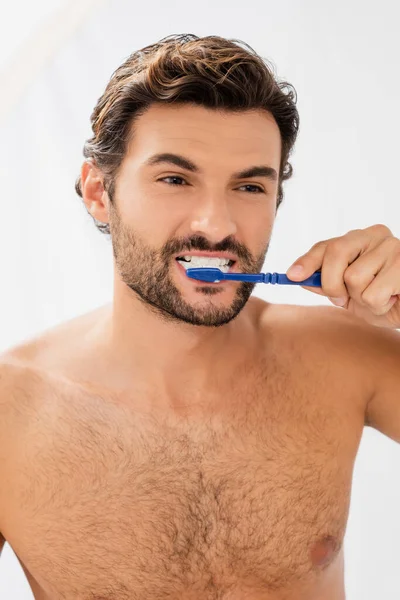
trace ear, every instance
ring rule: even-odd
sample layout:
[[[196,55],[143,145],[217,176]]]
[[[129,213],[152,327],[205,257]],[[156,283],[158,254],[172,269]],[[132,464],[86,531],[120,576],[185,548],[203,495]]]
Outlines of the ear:
[[[109,198],[107,193],[104,188],[103,180],[103,176],[101,172],[96,166],[93,159],[88,159],[82,164],[81,171],[81,185],[83,200],[88,211],[96,220],[107,224],[109,221],[109,214],[108,210]]]

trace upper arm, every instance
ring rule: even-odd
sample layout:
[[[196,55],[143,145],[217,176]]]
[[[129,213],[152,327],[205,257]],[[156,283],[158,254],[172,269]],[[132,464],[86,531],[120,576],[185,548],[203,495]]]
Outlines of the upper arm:
[[[3,496],[6,492],[4,489],[4,468],[5,456],[7,452],[7,442],[6,438],[8,421],[7,416],[9,409],[9,384],[10,374],[6,365],[0,362],[0,529],[3,524],[2,522],[3,518],[3,504],[2,500]],[[6,540],[5,539],[0,530],[0,557]]]
[[[0,425],[4,424],[4,402],[5,404],[4,382],[6,375],[2,370],[0,365]],[[4,429],[2,426],[0,429],[0,492],[3,486],[3,472],[2,468],[3,464],[3,454],[5,450]],[[5,543],[5,539],[0,530],[0,557]],[[2,521],[1,498],[0,499],[0,525]]]
[[[348,377],[355,383],[363,397],[361,408],[364,414],[364,424],[376,429],[396,442],[400,443],[400,331],[371,325],[343,309],[323,306],[325,307],[313,307],[320,316],[318,321],[323,335],[328,335],[334,342],[347,366]],[[322,327],[322,321],[328,325]],[[331,346],[328,352],[332,352]]]
[[[374,381],[374,391],[366,406],[365,425],[374,428],[400,444],[400,331],[373,327],[370,336],[370,342],[369,353],[372,359],[371,367],[373,371]]]
[[[23,367],[16,363],[9,363],[0,356],[0,556],[6,540],[1,532],[4,527],[4,505],[7,493],[7,489],[4,483],[7,458],[10,454],[11,445],[15,429],[13,425],[16,415],[20,410],[17,405],[16,400],[21,395],[16,392],[21,384],[21,375],[23,372]]]

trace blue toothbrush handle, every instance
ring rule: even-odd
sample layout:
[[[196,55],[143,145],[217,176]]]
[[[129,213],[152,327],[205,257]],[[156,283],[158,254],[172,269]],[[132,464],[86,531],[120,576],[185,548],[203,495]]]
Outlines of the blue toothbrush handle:
[[[291,281],[285,274],[275,273],[258,273],[254,274],[248,273],[224,273],[220,270],[215,268],[189,268],[186,272],[187,276],[201,281],[216,282],[223,280],[248,281],[248,282],[277,284],[290,285],[303,285],[313,287],[321,287],[321,271],[316,271],[307,279],[300,281]]]
[[[300,281],[293,281],[284,274],[274,273],[265,273],[264,276],[265,276],[264,283],[278,284],[289,285],[303,285],[311,287],[321,287],[321,271],[316,271],[308,278],[304,280]]]

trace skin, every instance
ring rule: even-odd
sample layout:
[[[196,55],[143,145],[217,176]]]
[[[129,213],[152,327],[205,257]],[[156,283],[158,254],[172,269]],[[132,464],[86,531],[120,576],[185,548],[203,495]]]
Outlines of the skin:
[[[279,128],[270,114],[263,111],[250,111],[237,114],[222,113],[197,106],[157,106],[151,107],[137,122],[134,140],[123,162],[117,184],[114,204],[110,203],[101,172],[90,162],[83,163],[81,172],[84,201],[91,214],[99,221],[110,224],[115,268],[113,308],[98,330],[98,338],[107,357],[107,362],[122,387],[139,363],[141,377],[149,379],[156,377],[167,397],[181,389],[182,377],[180,366],[185,359],[185,385],[203,388],[210,377],[216,357],[223,352],[227,365],[231,364],[230,347],[237,354],[233,341],[240,338],[244,353],[253,342],[246,304],[255,285],[247,282],[222,282],[217,286],[204,286],[178,275],[174,257],[177,253],[188,254],[188,250],[213,251],[222,250],[234,253],[239,257],[235,270],[254,272],[261,271],[270,240],[276,212],[277,183],[263,176],[239,181],[230,179],[232,173],[254,165],[268,164],[279,172],[281,146]],[[200,176],[170,164],[151,166],[144,165],[147,158],[158,152],[172,152],[189,158],[203,171]],[[158,180],[172,176],[181,177],[185,180]],[[245,186],[259,186],[263,192]]]
[[[250,296],[254,285],[231,281],[208,287],[180,275],[174,257],[192,250],[229,251],[239,256],[236,270],[261,272],[276,216],[277,183],[261,177],[233,181],[232,172],[265,163],[278,171],[281,151],[279,129],[268,112],[250,111],[234,115],[192,106],[154,106],[136,122],[135,137],[122,164],[113,205],[105,191],[102,173],[88,160],[82,166],[83,199],[91,215],[110,226],[114,256],[114,302],[52,329],[1,357],[0,476],[9,484],[0,489],[0,528],[14,547],[37,600],[51,600],[63,590],[65,597],[90,597],[99,589],[99,597],[142,597],[149,589],[170,591],[172,571],[182,591],[184,566],[189,566],[187,597],[196,600],[204,594],[203,563],[221,578],[213,581],[215,595],[229,584],[229,558],[241,555],[234,567],[232,600],[344,600],[343,540],[350,497],[351,472],[365,422],[400,441],[398,398],[400,348],[397,334],[381,331],[334,307],[274,306]],[[184,155],[203,171],[197,175],[173,165],[145,166],[146,159],[159,151]],[[139,536],[142,555],[132,551],[132,532]],[[109,557],[115,557],[119,568],[109,570]],[[180,523],[176,545],[174,522]],[[187,565],[180,561],[184,555],[192,556]],[[28,567],[44,581],[36,582]],[[193,556],[208,559],[198,564]],[[18,555],[29,558],[26,566]],[[285,587],[292,576],[293,588]]]

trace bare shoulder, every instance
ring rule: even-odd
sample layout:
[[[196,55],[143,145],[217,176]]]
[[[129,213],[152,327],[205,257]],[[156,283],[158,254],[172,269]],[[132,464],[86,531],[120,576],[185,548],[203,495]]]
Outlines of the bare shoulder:
[[[320,335],[321,339],[329,339],[337,343],[341,343],[342,350],[363,359],[364,369],[370,372],[370,369],[378,371],[383,364],[378,359],[391,356],[396,363],[398,368],[400,357],[400,330],[380,327],[369,324],[361,318],[351,314],[347,310],[330,306],[296,306],[294,311],[283,308],[283,314],[285,319],[302,323],[312,332]]]
[[[328,364],[342,376],[344,386],[354,382],[355,389],[361,390],[365,405],[364,409],[366,426],[378,422],[378,417],[372,410],[371,398],[384,396],[394,398],[393,403],[400,407],[397,399],[400,386],[400,331],[373,326],[343,309],[332,306],[308,306],[281,304],[283,305],[265,305],[260,321],[266,338],[270,331],[275,332],[280,344],[288,343],[291,348],[299,348],[310,365],[322,366]]]
[[[68,348],[81,343],[86,334],[101,320],[104,315],[110,312],[110,304],[96,308],[89,312],[70,318],[40,332],[18,344],[9,348],[0,355],[0,363],[12,363],[26,366],[30,365],[35,366],[40,366],[42,357],[54,356],[54,352],[61,354],[64,348]]]
[[[23,388],[23,384],[25,377],[29,371],[29,370],[25,364],[12,355],[5,354],[0,356],[0,405],[2,412],[14,403],[14,399]]]
[[[342,309],[331,306],[318,305],[314,306],[287,304],[272,304],[263,302],[263,306],[258,307],[260,316],[259,321],[261,328],[266,329],[266,333],[276,330],[278,334],[290,331],[292,336],[296,336],[298,340],[306,338],[315,342],[317,337],[327,339],[326,336],[338,338],[338,336],[350,337],[356,333],[357,329],[362,330],[364,325],[361,320],[350,315]]]
[[[315,352],[330,353],[336,348],[345,354],[351,353],[358,345],[361,350],[366,350],[365,343],[373,333],[373,327],[365,323],[360,319],[349,314],[345,310],[331,306],[318,305],[314,306],[283,304],[273,304],[265,303],[259,311],[259,317],[258,321],[260,329],[267,340],[272,337],[276,339],[280,346],[284,346],[287,341],[290,345],[311,353]]]
[[[2,442],[9,437],[13,435],[13,426],[18,423],[27,422],[33,415],[36,407],[37,401],[40,397],[39,391],[43,381],[43,375],[29,364],[26,364],[13,355],[0,355],[0,420],[1,436]]]
[[[359,317],[353,315],[344,309],[332,306],[318,305],[312,306],[283,304],[269,305],[265,304],[260,321],[266,326],[270,323],[279,328],[290,328],[293,333],[313,336],[313,341],[317,335],[321,340],[343,341],[346,345],[350,344],[353,348],[357,346],[366,353],[370,352],[372,357],[376,350],[364,343],[373,341],[383,344],[397,341],[400,337],[400,331],[379,328],[369,324]]]
[[[11,465],[15,451],[22,445],[23,433],[27,428],[37,424],[35,403],[40,396],[37,392],[40,382],[40,378],[31,367],[27,366],[11,354],[0,355],[0,481],[4,483],[0,487],[0,530],[3,531],[3,509],[8,490],[3,480],[11,480],[9,475],[13,470]],[[0,554],[6,540],[0,531]]]

